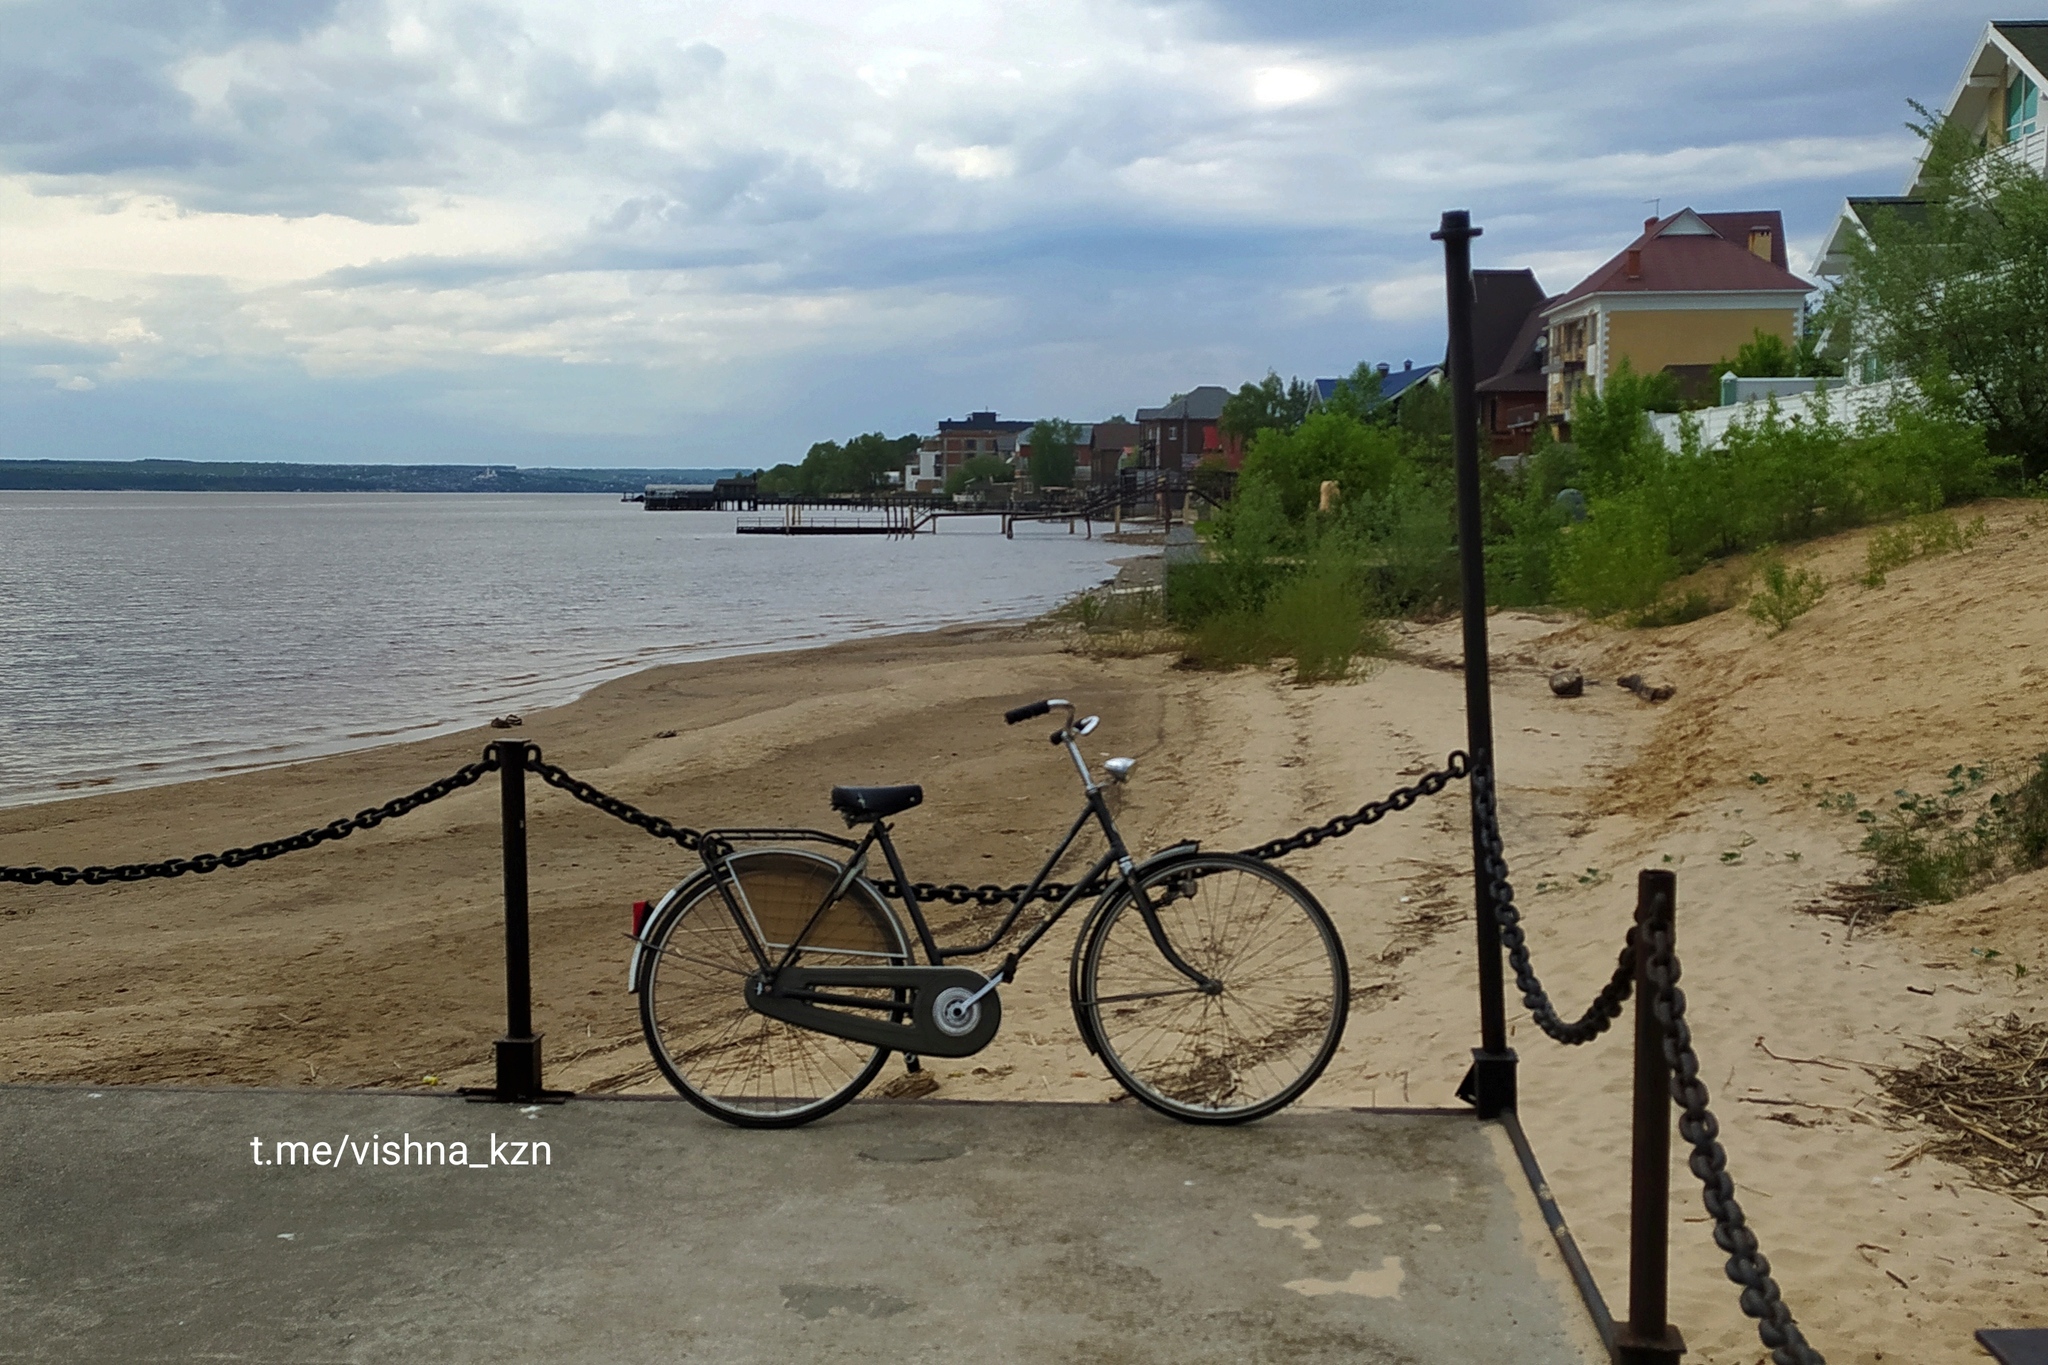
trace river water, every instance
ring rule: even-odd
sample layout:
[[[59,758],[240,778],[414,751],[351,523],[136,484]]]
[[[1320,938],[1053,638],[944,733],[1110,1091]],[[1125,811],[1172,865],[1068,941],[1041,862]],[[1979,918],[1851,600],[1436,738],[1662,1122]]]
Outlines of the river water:
[[[182,780],[468,727],[502,713],[566,702],[601,681],[648,666],[1039,612],[1112,574],[1114,560],[1135,552],[1051,527],[1020,527],[1013,542],[977,518],[919,538],[736,536],[732,513],[649,513],[605,495],[0,493],[0,807],[96,790]]]

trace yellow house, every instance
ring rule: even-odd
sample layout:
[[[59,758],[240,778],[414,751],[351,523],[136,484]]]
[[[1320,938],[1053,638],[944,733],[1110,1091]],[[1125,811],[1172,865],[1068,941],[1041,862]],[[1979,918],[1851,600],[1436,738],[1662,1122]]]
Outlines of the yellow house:
[[[1637,373],[1673,372],[1683,390],[1705,398],[1718,377],[1710,373],[1716,361],[1731,356],[1759,330],[1793,343],[1799,332],[1811,285],[1788,272],[1781,213],[1774,211],[1701,214],[1687,207],[1667,217],[1647,219],[1641,236],[1569,291],[1544,306],[1548,414],[1566,416],[1578,391],[1590,382],[1597,394],[1624,358]]]

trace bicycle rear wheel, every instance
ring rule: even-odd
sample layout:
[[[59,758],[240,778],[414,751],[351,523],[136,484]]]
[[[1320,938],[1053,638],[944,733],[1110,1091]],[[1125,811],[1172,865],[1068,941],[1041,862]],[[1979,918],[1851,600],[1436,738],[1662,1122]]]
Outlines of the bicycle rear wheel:
[[[703,877],[665,910],[645,936],[653,954],[640,986],[641,1020],[650,1051],[666,1078],[691,1102],[724,1121],[747,1127],[789,1127],[820,1117],[846,1103],[871,1081],[888,1057],[888,1049],[818,1033],[754,1012],[745,1001],[742,988],[758,967],[748,940],[715,882]],[[842,870],[836,861],[802,849],[762,849],[733,854],[734,894],[772,963],[815,912]],[[871,889],[858,881],[824,912],[805,938],[801,960],[806,966],[901,965],[908,961],[907,942],[896,917]],[[890,997],[890,991],[841,988],[841,992]]]
[[[1311,895],[1285,874],[1263,863],[1234,854],[1196,854],[1151,869],[1137,883],[1159,917],[1165,937],[1183,960],[1218,984],[1207,992],[1165,960],[1131,894],[1120,892],[1096,919],[1076,974],[1076,1011],[1114,1079],[1148,1106],[1188,1122],[1235,1123],[1263,1117],[1297,1099],[1319,1077],[1341,1040],[1348,1004],[1348,966],[1335,928]]]

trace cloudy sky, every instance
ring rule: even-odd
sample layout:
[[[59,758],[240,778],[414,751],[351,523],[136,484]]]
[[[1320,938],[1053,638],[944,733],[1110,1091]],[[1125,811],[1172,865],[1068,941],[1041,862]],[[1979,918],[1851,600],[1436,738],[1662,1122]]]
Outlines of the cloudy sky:
[[[1443,208],[1468,207],[1485,229],[1478,264],[1533,267],[1555,293],[1626,243],[1652,208],[1783,208],[1797,268],[1808,262],[1844,193],[1897,193],[1911,164],[1906,100],[1945,101],[1988,14],[1947,0],[1630,0],[1416,5],[1300,0],[1035,0],[1005,4],[779,0],[716,4],[582,0],[0,0],[0,457],[266,459],[604,465],[768,463],[858,430],[919,431],[973,408],[1088,420],[1157,403],[1187,387],[1442,354],[1441,264],[1428,235]]]

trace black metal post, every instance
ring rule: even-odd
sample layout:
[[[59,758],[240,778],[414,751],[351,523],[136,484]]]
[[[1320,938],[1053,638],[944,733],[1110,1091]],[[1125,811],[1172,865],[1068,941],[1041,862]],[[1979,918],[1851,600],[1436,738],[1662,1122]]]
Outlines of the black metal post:
[[[1651,926],[1659,923],[1675,936],[1675,873],[1647,869],[1639,874],[1636,915],[1635,1032],[1630,1239],[1630,1291],[1628,1320],[1616,1334],[1616,1360],[1623,1365],[1676,1365],[1686,1349],[1678,1331],[1668,1323],[1668,1210],[1672,1095],[1662,1027],[1653,1008],[1648,972]]]
[[[1444,243],[1447,301],[1449,382],[1452,390],[1454,456],[1462,582],[1463,646],[1469,757],[1474,776],[1494,777],[1478,446],[1478,411],[1472,329],[1474,298],[1470,244],[1483,230],[1472,226],[1468,211],[1446,211],[1433,238]],[[1516,1055],[1507,1045],[1502,950],[1491,898],[1476,782],[1473,787],[1473,845],[1481,1030],[1481,1046],[1473,1051],[1473,1068],[1460,1092],[1474,1103],[1482,1119],[1516,1109]]]
[[[506,1034],[495,1043],[496,1083],[492,1088],[466,1087],[460,1093],[473,1100],[528,1103],[566,1099],[567,1093],[546,1090],[542,1081],[542,1039],[532,1029],[525,796],[526,744],[507,741],[496,744],[501,776],[501,828],[505,918]]]

